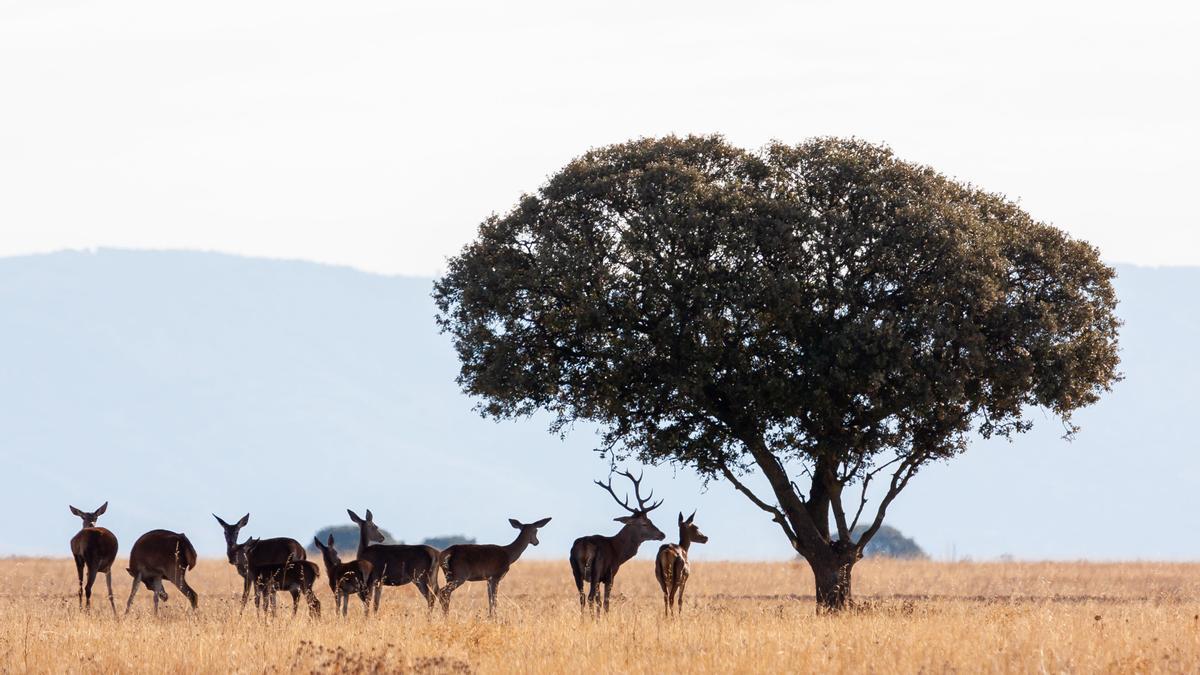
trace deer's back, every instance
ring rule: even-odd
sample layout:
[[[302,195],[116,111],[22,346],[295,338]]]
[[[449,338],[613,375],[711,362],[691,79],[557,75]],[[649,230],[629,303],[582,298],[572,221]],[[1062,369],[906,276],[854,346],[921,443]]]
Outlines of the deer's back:
[[[118,540],[108,529],[97,527],[82,528],[71,540],[71,551],[74,556],[83,558],[96,565],[100,571],[105,571],[115,558],[118,550]]]
[[[688,565],[686,552],[677,544],[665,544],[660,547],[656,558],[655,571],[656,577],[661,584],[668,580],[674,580],[679,581],[686,578]]]
[[[306,552],[299,542],[291,538],[281,537],[260,540],[255,544],[248,557],[248,562],[251,568],[269,565],[281,565],[289,561],[306,561]]]
[[[177,568],[189,569],[195,566],[197,558],[195,550],[185,535],[167,530],[152,530],[142,535],[134,544],[130,553],[130,574],[135,576],[140,572],[144,575],[163,576],[176,574]]]
[[[500,546],[488,544],[457,544],[449,547],[441,552],[442,570],[448,581],[480,581],[496,576],[501,576],[507,572],[510,565],[507,552]]]
[[[425,575],[436,566],[439,553],[435,548],[423,545],[377,544],[365,548],[360,559],[371,563],[375,574],[384,576],[383,583],[390,585],[397,585],[410,582],[415,577]]]

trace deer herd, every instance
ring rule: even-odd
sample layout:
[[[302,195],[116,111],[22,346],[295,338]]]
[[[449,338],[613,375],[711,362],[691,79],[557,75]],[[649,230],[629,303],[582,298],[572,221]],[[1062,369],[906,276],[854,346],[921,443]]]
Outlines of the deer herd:
[[[314,544],[321,553],[325,575],[335,600],[335,610],[346,616],[352,594],[360,598],[365,616],[379,611],[382,587],[413,584],[432,611],[436,603],[448,615],[452,593],[467,581],[487,582],[488,616],[494,616],[499,584],[528,546],[539,544],[538,530],[550,523],[549,517],[529,523],[508,520],[518,534],[508,545],[456,544],[441,550],[425,545],[383,544],[385,538],[368,508],[362,517],[348,509],[350,519],[360,529],[356,558],[343,563],[331,534],[324,543],[314,536]],[[243,580],[241,606],[244,610],[253,591],[256,609],[275,614],[277,591],[290,592],[295,616],[302,595],[312,617],[320,615],[320,603],[312,589],[322,572],[316,563],[307,560],[306,550],[297,540],[284,537],[238,541],[241,530],[249,523],[249,513],[232,524],[213,514],[225,534],[227,559]],[[648,517],[663,501],[650,503],[654,493],[641,497],[641,478],[623,470],[619,473],[632,482],[636,507],[616,496],[611,479],[600,485],[628,514],[613,519],[623,525],[614,536],[593,535],[576,538],[568,556],[583,613],[598,615],[602,608],[607,613],[613,580],[622,565],[636,555],[643,542],[665,540],[665,536]],[[197,553],[185,534],[156,528],[140,536],[131,548],[127,570],[134,580],[124,612],[129,613],[140,584],[152,592],[155,613],[168,596],[162,582],[170,581],[196,610],[199,596],[187,583],[186,573],[197,565]],[[93,583],[100,572],[105,574],[110,605],[115,616],[111,571],[119,546],[115,534],[95,524],[107,509],[107,502],[91,513],[70,506],[70,512],[82,520],[83,527],[69,542],[78,574],[80,608],[90,610]],[[655,575],[662,590],[665,615],[682,611],[684,588],[689,576],[688,550],[691,544],[708,542],[694,522],[695,512],[686,519],[679,513],[679,543],[661,545],[655,560]],[[438,587],[439,571],[446,581]]]

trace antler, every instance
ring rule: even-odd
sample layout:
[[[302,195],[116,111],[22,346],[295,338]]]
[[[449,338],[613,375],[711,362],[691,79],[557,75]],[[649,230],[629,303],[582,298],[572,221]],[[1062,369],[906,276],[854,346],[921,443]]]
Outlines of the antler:
[[[607,483],[601,483],[599,480],[593,481],[599,486],[605,489],[613,498],[620,505],[632,514],[643,513],[648,513],[662,505],[663,499],[647,507],[646,504],[653,496],[653,491],[652,489],[645,499],[640,494],[640,485],[641,481],[644,476],[644,472],[636,478],[629,471],[619,471],[618,473],[628,478],[633,483],[636,499],[639,505],[636,509],[629,506],[628,501],[628,495],[623,499],[618,499],[611,485],[611,475]]]

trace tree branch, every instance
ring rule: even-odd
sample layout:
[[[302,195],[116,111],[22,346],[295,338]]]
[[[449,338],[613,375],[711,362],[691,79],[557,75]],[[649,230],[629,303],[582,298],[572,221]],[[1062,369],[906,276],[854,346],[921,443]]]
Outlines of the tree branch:
[[[756,506],[772,515],[774,521],[778,523],[795,549],[799,551],[799,543],[784,514],[778,508],[768,504],[754,494],[749,488],[739,481],[730,469],[723,462],[720,466],[723,474],[736,488],[750,499]]]
[[[916,472],[925,457],[925,453],[915,453],[904,457],[899,466],[892,476],[888,491],[882,501],[875,517],[871,525],[862,535],[856,545],[860,553],[865,546],[878,531],[882,525],[888,506],[905,487],[910,479]]]

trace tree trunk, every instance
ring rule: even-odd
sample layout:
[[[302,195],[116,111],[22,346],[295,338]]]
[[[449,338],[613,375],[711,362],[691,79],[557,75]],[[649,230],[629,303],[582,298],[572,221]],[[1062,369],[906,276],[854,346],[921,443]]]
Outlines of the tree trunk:
[[[818,611],[835,612],[849,608],[852,600],[851,574],[856,558],[854,557],[832,553],[807,558],[814,575],[817,607]]]

